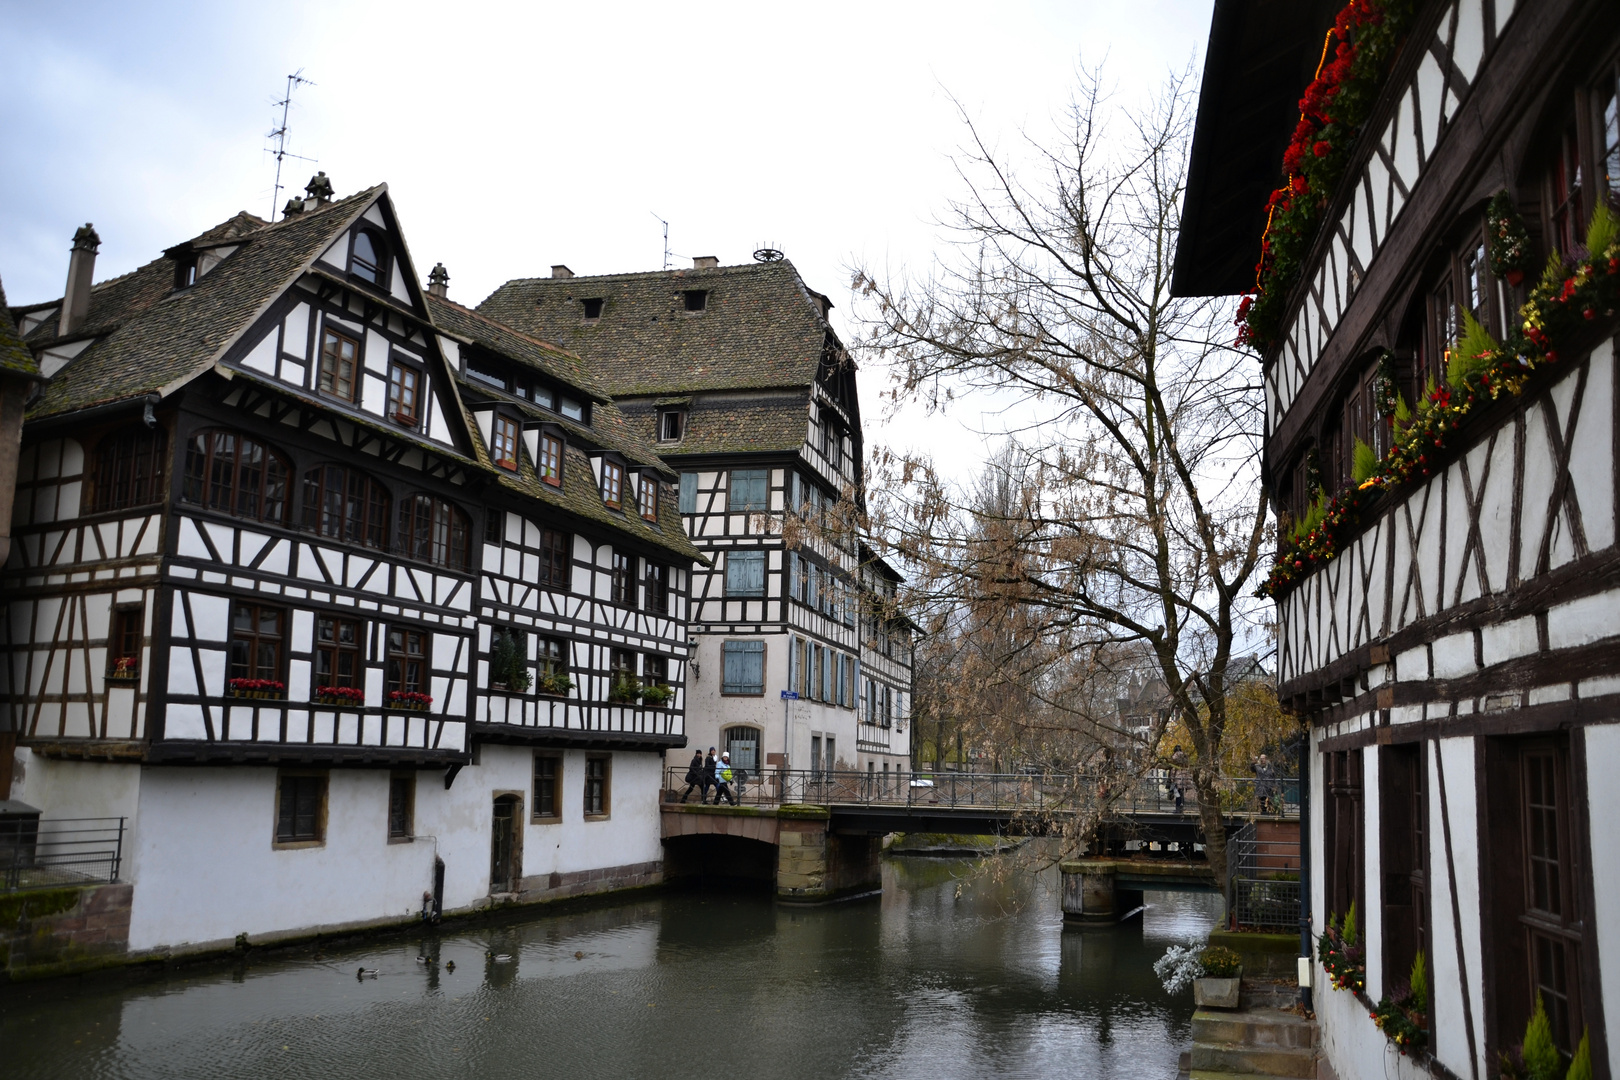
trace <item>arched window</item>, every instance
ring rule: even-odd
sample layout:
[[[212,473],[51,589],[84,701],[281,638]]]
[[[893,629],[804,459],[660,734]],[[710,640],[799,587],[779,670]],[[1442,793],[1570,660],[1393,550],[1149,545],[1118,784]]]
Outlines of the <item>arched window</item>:
[[[97,447],[94,477],[94,510],[99,512],[146,505],[160,500],[163,467],[164,433],[162,427],[138,425],[122,429],[103,438]]]
[[[380,237],[369,231],[360,231],[355,236],[351,259],[350,270],[356,276],[380,286],[385,285],[386,255],[386,248]]]
[[[420,560],[451,568],[464,569],[468,566],[470,527],[467,515],[447,501],[424,492],[402,499],[399,524],[401,541],[405,554]]]
[[[184,501],[235,515],[279,524],[285,521],[289,470],[285,460],[255,440],[231,431],[217,430],[194,433],[187,444],[184,479],[181,494]]]
[[[304,476],[303,505],[303,527],[324,536],[377,548],[387,547],[387,524],[390,499],[383,485],[360,471],[329,464],[309,469]]]

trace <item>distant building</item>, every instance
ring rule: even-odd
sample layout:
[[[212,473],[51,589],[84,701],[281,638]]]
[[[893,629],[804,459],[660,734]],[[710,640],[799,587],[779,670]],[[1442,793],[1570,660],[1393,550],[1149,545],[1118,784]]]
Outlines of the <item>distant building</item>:
[[[0,729],[11,797],[43,812],[44,819],[123,818],[130,949],[190,948],[414,918],[416,914],[649,883],[661,877],[659,803],[664,751],[683,746],[690,571],[699,554],[683,533],[674,474],[578,358],[447,301],[442,267],[421,287],[385,186],[333,201],[324,175],[273,225],[243,212],[125,275],[92,285],[98,238],[88,225],[75,238],[65,298],[11,309],[26,347],[0,332],[0,402],[9,368],[44,376],[23,423],[12,551],[0,577],[6,615],[0,649]]]
[[[695,745],[730,748],[733,766],[755,773],[781,762],[795,769],[858,769],[882,777],[908,767],[912,628],[892,606],[898,574],[864,548],[837,508],[863,505],[863,437],[854,365],[828,322],[830,300],[806,286],[790,262],[780,259],[722,268],[714,258],[698,258],[690,270],[580,277],[558,265],[547,278],[515,279],[496,290],[478,310],[581,355],[624,413],[630,432],[654,443],[661,457],[681,472],[679,509],[694,544],[713,562],[694,571],[692,593],[693,665],[688,687],[687,729]]]
[[[1335,990],[1316,961],[1314,1000],[1328,1058],[1339,1077],[1493,1077],[1522,1040],[1538,998],[1563,1055],[1589,1038],[1595,1077],[1620,1075],[1620,849],[1603,838],[1620,813],[1620,547],[1616,366],[1616,248],[1588,227],[1620,201],[1620,6],[1571,0],[1417,2],[1389,66],[1354,93],[1371,107],[1352,143],[1326,129],[1293,148],[1294,160],[1343,160],[1335,182],[1297,180],[1293,197],[1320,213],[1299,249],[1299,275],[1271,274],[1261,329],[1266,425],[1265,474],[1285,543],[1270,583],[1278,606],[1278,699],[1308,721],[1308,927],[1313,938],[1355,906],[1365,950],[1364,988]],[[1331,113],[1344,102],[1307,88],[1320,61],[1332,77],[1351,46],[1323,42],[1340,4],[1223,2],[1215,6],[1173,288],[1181,295],[1229,295],[1253,289],[1263,231],[1292,210],[1267,204],[1303,108]],[[1404,1055],[1368,1015],[1376,1002],[1401,1000],[1420,952],[1430,985],[1426,1049]],[[1372,2],[1343,8],[1361,43],[1402,6]],[[1319,498],[1339,500],[1311,548],[1286,539]],[[1537,283],[1555,253],[1547,289]]]

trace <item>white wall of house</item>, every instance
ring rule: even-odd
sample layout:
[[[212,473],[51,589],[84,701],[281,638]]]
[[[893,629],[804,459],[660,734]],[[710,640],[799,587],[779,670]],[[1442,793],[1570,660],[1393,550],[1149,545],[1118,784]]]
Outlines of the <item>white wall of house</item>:
[[[1592,865],[1594,896],[1593,920],[1596,924],[1599,958],[1609,958],[1600,965],[1599,978],[1611,1055],[1616,1054],[1616,1041],[1620,1036],[1620,965],[1613,958],[1620,956],[1620,855],[1609,831],[1620,817],[1620,785],[1611,781],[1620,768],[1620,724],[1583,728],[1588,778],[1610,778],[1611,782],[1595,782],[1588,785],[1590,835],[1588,849]]]
[[[287,847],[274,844],[277,770],[270,766],[147,767],[58,762],[31,771],[58,816],[83,816],[90,789],[135,790],[139,822],[128,837],[125,878],[135,883],[130,936],[131,950],[227,943],[241,933],[254,937],[415,916],[432,886],[435,856],[446,862],[445,911],[482,905],[489,895],[493,800],[499,794],[514,792],[523,798],[523,872],[526,877],[619,867],[661,861],[659,797],[661,755],[641,751],[612,754],[609,816],[586,821],[583,813],[584,751],[563,751],[562,820],[554,824],[530,823],[534,751],[524,746],[483,746],[479,764],[462,769],[446,792],[441,769],[417,770],[413,840],[388,839],[389,769],[330,769],[325,838],[316,846]]]

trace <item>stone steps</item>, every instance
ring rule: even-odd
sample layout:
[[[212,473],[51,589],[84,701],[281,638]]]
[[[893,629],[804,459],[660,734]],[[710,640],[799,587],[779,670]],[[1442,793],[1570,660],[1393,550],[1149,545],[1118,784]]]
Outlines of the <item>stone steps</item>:
[[[1309,1080],[1317,1075],[1319,1036],[1316,1024],[1290,1011],[1252,1006],[1237,1010],[1198,1010],[1194,1015],[1192,1027],[1194,1042],[1188,1061],[1191,1080],[1228,1080],[1233,1077],[1257,1080],[1264,1078],[1288,1078]]]

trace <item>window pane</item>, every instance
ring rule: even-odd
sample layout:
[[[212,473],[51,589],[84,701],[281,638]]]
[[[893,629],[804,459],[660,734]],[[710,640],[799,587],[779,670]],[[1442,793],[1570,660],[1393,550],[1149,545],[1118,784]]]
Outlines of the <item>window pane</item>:
[[[679,512],[685,514],[696,513],[697,473],[682,473],[680,478],[679,499]]]

